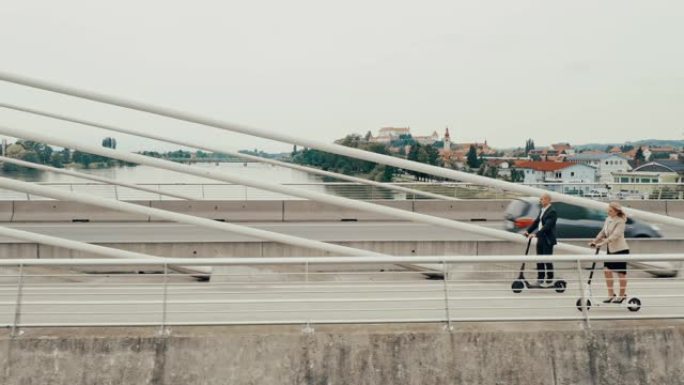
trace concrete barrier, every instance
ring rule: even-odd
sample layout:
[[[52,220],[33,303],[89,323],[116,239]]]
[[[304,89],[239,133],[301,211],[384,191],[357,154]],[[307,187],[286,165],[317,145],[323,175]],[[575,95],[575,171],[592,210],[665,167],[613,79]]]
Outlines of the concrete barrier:
[[[271,222],[292,221],[336,221],[347,220],[370,221],[394,221],[399,220],[394,217],[354,210],[312,201],[293,200],[253,201],[173,201],[135,201],[131,203],[197,216],[234,222],[247,221],[267,221]],[[53,201],[0,201],[0,222],[47,222],[85,220],[93,222],[114,221],[153,221],[162,220],[144,215],[132,214],[103,209],[75,202]],[[404,210],[456,220],[470,221],[485,220],[489,221],[502,220],[506,208],[510,200],[473,200],[451,201],[425,200],[407,201],[377,200],[370,202]],[[622,201],[624,206],[670,216],[684,218],[684,201],[664,201]]]
[[[503,214],[511,200],[484,200],[450,201],[428,200],[416,200],[414,203],[414,211],[418,213],[446,218],[456,220],[503,220]]]
[[[290,201],[284,201],[283,221],[336,221],[347,220],[370,221],[383,221],[398,220],[397,218],[379,214],[366,212],[359,210],[350,209],[319,202],[303,200],[294,200]],[[391,207],[407,211],[413,211],[413,201],[376,200],[368,202],[384,206]]]
[[[1,201],[0,204],[0,222],[10,222],[12,219],[13,214],[14,210],[14,202],[12,201]]]
[[[152,243],[136,242],[114,243],[94,243],[100,245],[160,256],[178,258],[209,257],[278,257],[301,256],[317,256],[330,255],[321,251],[271,242],[255,241],[225,242],[174,242]],[[332,243],[396,256],[424,255],[524,255],[524,245],[512,242],[495,240],[483,241],[408,241],[364,241],[330,242]],[[9,258],[75,258],[97,258],[98,256],[50,246],[41,245],[38,249],[34,243],[25,243],[8,240],[0,243],[0,257]],[[632,253],[677,253],[684,249],[684,239],[627,239]],[[580,246],[586,246],[586,240],[563,241]],[[556,254],[567,254],[557,250]]]
[[[185,214],[207,218],[232,222],[241,221],[283,221],[283,201],[278,200],[276,201],[157,201],[151,202],[151,207]],[[151,220],[156,221],[160,219],[152,217]]]
[[[445,332],[442,324],[408,325],[314,325],[314,333],[303,333],[300,326],[173,327],[171,336],[157,336],[158,328],[114,328],[28,329],[23,337],[11,338],[8,331],[0,331],[0,383],[7,385],[51,384],[58,385],[125,384],[129,385],[156,384],[175,385],[198,384],[376,384],[409,385],[432,384],[485,384],[530,385],[571,384],[640,385],[644,384],[681,385],[684,375],[684,326],[675,321],[593,322],[589,331],[576,322],[497,323],[459,323],[453,332]]]
[[[674,217],[680,218],[684,218],[684,201],[680,200],[668,200],[667,202],[666,200],[667,211],[667,215]]]
[[[620,202],[623,207],[633,208],[639,210],[641,210],[657,214],[667,215],[667,211],[666,202],[663,200],[622,200]]]
[[[49,200],[43,201],[15,201],[13,214],[11,222],[61,222],[84,221],[96,222],[107,221],[146,222],[150,220],[149,216],[105,209],[76,202]],[[150,206],[150,201],[132,201],[128,202],[144,206]]]

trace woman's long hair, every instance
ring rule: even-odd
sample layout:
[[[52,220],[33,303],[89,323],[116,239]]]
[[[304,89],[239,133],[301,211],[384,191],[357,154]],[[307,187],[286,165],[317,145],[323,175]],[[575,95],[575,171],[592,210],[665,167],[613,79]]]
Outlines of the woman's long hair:
[[[611,202],[609,205],[609,207],[613,209],[617,214],[618,217],[625,220],[627,219],[627,217],[621,206],[618,202]]]

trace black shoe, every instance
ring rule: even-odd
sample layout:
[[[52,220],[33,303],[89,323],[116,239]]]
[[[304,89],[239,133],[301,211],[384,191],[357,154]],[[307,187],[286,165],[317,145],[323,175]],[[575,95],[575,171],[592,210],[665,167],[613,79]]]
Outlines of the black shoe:
[[[603,301],[602,302],[606,304],[613,303],[617,298],[614,294],[613,296]]]
[[[553,279],[547,279],[546,282],[546,284],[550,286],[553,285],[554,282]]]
[[[620,296],[622,297],[617,297],[616,299],[611,302],[615,304],[620,304],[624,302],[626,298],[626,296]]]

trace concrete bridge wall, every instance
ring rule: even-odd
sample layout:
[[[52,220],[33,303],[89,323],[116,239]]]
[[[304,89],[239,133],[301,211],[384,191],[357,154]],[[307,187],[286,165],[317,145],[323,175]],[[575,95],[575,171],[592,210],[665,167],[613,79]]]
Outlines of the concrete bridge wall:
[[[261,221],[278,222],[301,221],[334,221],[349,220],[370,221],[393,220],[395,218],[356,210],[346,209],[318,202],[294,200],[282,201],[137,201],[131,202],[144,206],[157,208],[219,220],[232,221]],[[74,202],[52,201],[0,201],[0,222],[61,222],[84,221],[98,222],[107,221],[159,221],[148,216],[116,212]],[[452,201],[424,200],[409,201],[377,200],[372,202],[404,210],[458,220],[502,220],[504,211],[510,200],[474,200]],[[684,201],[670,200],[657,201],[624,201],[625,206],[680,218],[684,218]]]
[[[639,384],[684,385],[684,326],[674,321],[663,323],[626,321],[622,323],[593,323],[590,332],[583,329],[580,323],[456,324],[453,332],[445,331],[442,325],[395,325],[315,326],[315,333],[304,333],[300,326],[211,327],[177,328],[167,337],[156,336],[156,329],[107,328],[95,329],[27,329],[25,334],[15,339],[0,334],[0,383],[7,385],[107,385],[111,384],[142,385],[284,384],[303,385],[353,384],[357,385],[486,384],[495,385],[606,384],[635,385]]]
[[[253,241],[255,242],[182,242],[172,243],[168,242],[158,243],[99,243],[100,245],[161,256],[179,258],[208,257],[277,257],[300,256],[322,256],[331,254],[320,251],[299,247],[270,242]],[[394,255],[514,255],[523,254],[525,248],[520,244],[506,241],[492,240],[481,240],[479,241],[365,241],[331,242],[337,244]],[[0,243],[0,258],[97,258],[97,256],[51,246],[17,242],[18,243]],[[629,239],[631,253],[680,253],[684,248],[684,239]],[[570,240],[566,243],[585,246],[586,240]],[[560,250],[557,254],[563,254]]]

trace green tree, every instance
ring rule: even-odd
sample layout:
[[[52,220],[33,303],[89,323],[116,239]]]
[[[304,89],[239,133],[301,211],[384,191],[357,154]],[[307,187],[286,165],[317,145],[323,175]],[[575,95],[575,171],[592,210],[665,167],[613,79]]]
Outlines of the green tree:
[[[480,164],[478,159],[477,152],[477,151],[474,145],[471,145],[467,154],[467,160],[466,162],[468,166],[472,169],[478,168]]]
[[[659,152],[657,153],[652,153],[651,158],[654,159],[669,159],[671,154],[666,152]]]
[[[490,166],[486,171],[485,176],[496,179],[498,176],[498,168],[495,166]]]
[[[397,168],[385,165],[381,167],[383,168],[382,178],[381,181],[384,182],[391,182],[396,171],[396,169]]]
[[[530,151],[535,149],[535,145],[533,140],[532,139],[528,139],[526,142],[525,147],[525,155],[528,155]]]
[[[440,165],[439,163],[440,159],[439,152],[435,147],[429,145],[427,146],[423,146],[425,147],[428,158],[428,162],[427,163],[431,165]]]
[[[438,150],[433,147],[429,145],[422,145],[416,142],[414,145],[410,146],[409,152],[407,155],[407,159],[412,161],[434,165],[440,165],[440,159]],[[426,174],[410,170],[406,170],[406,172],[414,176],[417,180],[425,180],[433,177]]]
[[[48,145],[43,143],[27,140],[20,140],[16,142],[21,145],[29,152],[34,152],[35,158],[31,155],[32,162],[43,164],[49,164],[53,151],[53,149]],[[27,158],[21,158],[25,160]]]
[[[76,163],[80,164],[85,168],[89,168],[90,165],[93,161],[93,155],[76,150],[73,154],[73,161]]]
[[[524,181],[524,174],[522,170],[512,169],[511,170],[511,182],[517,183],[520,182]]]
[[[57,168],[63,168],[64,166],[64,159],[61,151],[53,153],[51,158],[50,165]]]
[[[72,162],[71,150],[67,148],[64,148],[60,153],[64,164],[68,164]]]
[[[102,140],[102,147],[113,149],[116,149],[117,145],[117,142],[115,138],[109,137],[107,137]]]
[[[40,158],[38,154],[34,151],[30,150],[24,153],[22,157],[22,160],[29,162],[36,163],[40,163]]]
[[[643,151],[641,147],[639,147],[636,152],[634,157],[634,161],[638,163],[637,164],[645,162],[645,157]]]
[[[624,153],[631,151],[634,147],[633,145],[625,144],[620,147],[621,151]]]

